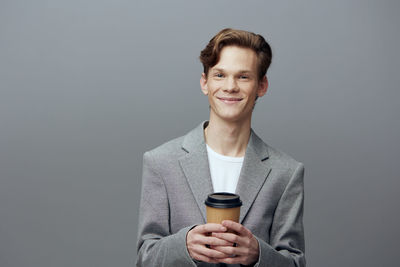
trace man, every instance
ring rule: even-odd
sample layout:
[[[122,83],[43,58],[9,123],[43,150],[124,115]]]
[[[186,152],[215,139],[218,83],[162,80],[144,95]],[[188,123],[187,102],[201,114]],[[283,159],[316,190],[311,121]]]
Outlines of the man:
[[[137,266],[227,266],[225,264],[259,266],[305,266],[303,224],[303,165],[285,154],[265,144],[251,129],[251,119],[256,100],[267,92],[268,84],[266,73],[271,61],[271,49],[262,36],[250,32],[230,29],[224,29],[215,36],[201,53],[200,59],[204,67],[200,82],[202,92],[208,97],[210,108],[210,118],[186,135],[168,142],[144,154],[141,206],[140,211],[138,253]],[[206,223],[204,202],[208,194],[221,191],[235,193],[239,195],[243,203],[239,223],[227,220],[219,224]]]

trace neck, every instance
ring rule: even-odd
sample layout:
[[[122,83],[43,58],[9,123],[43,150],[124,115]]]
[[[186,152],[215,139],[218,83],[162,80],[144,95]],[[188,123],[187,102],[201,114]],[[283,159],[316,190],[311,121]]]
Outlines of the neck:
[[[205,136],[206,142],[212,149],[218,153],[226,156],[237,157],[244,157],[250,135],[251,123],[251,117],[249,120],[237,122],[229,122],[210,116],[210,120],[208,125],[205,131]]]

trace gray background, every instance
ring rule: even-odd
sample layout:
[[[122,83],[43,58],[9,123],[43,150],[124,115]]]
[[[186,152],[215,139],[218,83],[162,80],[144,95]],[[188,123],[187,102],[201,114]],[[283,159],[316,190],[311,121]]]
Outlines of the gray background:
[[[399,99],[400,39],[398,32],[400,1],[310,1],[142,1],[114,0],[32,1],[0,0],[0,267],[97,266],[134,266],[137,222],[143,152],[175,137],[182,135],[208,117],[208,105],[198,86],[202,69],[198,59],[199,52],[216,32],[227,26],[262,33],[271,44],[275,56],[269,73],[270,87],[267,95],[258,101],[253,120],[254,129],[271,145],[290,154],[306,164],[306,183],[305,220],[307,260],[310,267],[349,266],[394,266],[398,264],[400,181],[398,172],[400,143]]]

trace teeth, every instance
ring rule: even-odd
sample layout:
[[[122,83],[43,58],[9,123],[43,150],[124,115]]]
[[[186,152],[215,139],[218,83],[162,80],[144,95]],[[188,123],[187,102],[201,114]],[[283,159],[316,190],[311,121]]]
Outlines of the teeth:
[[[220,98],[221,100],[228,101],[239,101],[242,99],[230,99],[224,98]]]

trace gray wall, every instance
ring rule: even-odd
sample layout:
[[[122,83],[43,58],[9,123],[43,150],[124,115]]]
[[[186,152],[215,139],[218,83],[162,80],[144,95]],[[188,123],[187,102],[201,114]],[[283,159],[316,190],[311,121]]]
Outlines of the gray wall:
[[[305,221],[308,267],[349,266],[396,266],[398,259],[400,181],[398,172],[400,143],[399,99],[400,39],[398,32],[400,1],[310,1],[139,1],[117,0],[30,1],[0,0],[0,267],[97,266],[134,266],[142,156],[143,152],[186,132],[208,117],[207,99],[201,94],[199,83],[201,66],[198,60],[199,52],[217,31],[227,26],[261,33],[271,42],[274,54],[273,63],[269,73],[270,87],[267,95],[258,101],[253,122],[254,129],[270,144],[292,155],[306,164],[306,200]]]

